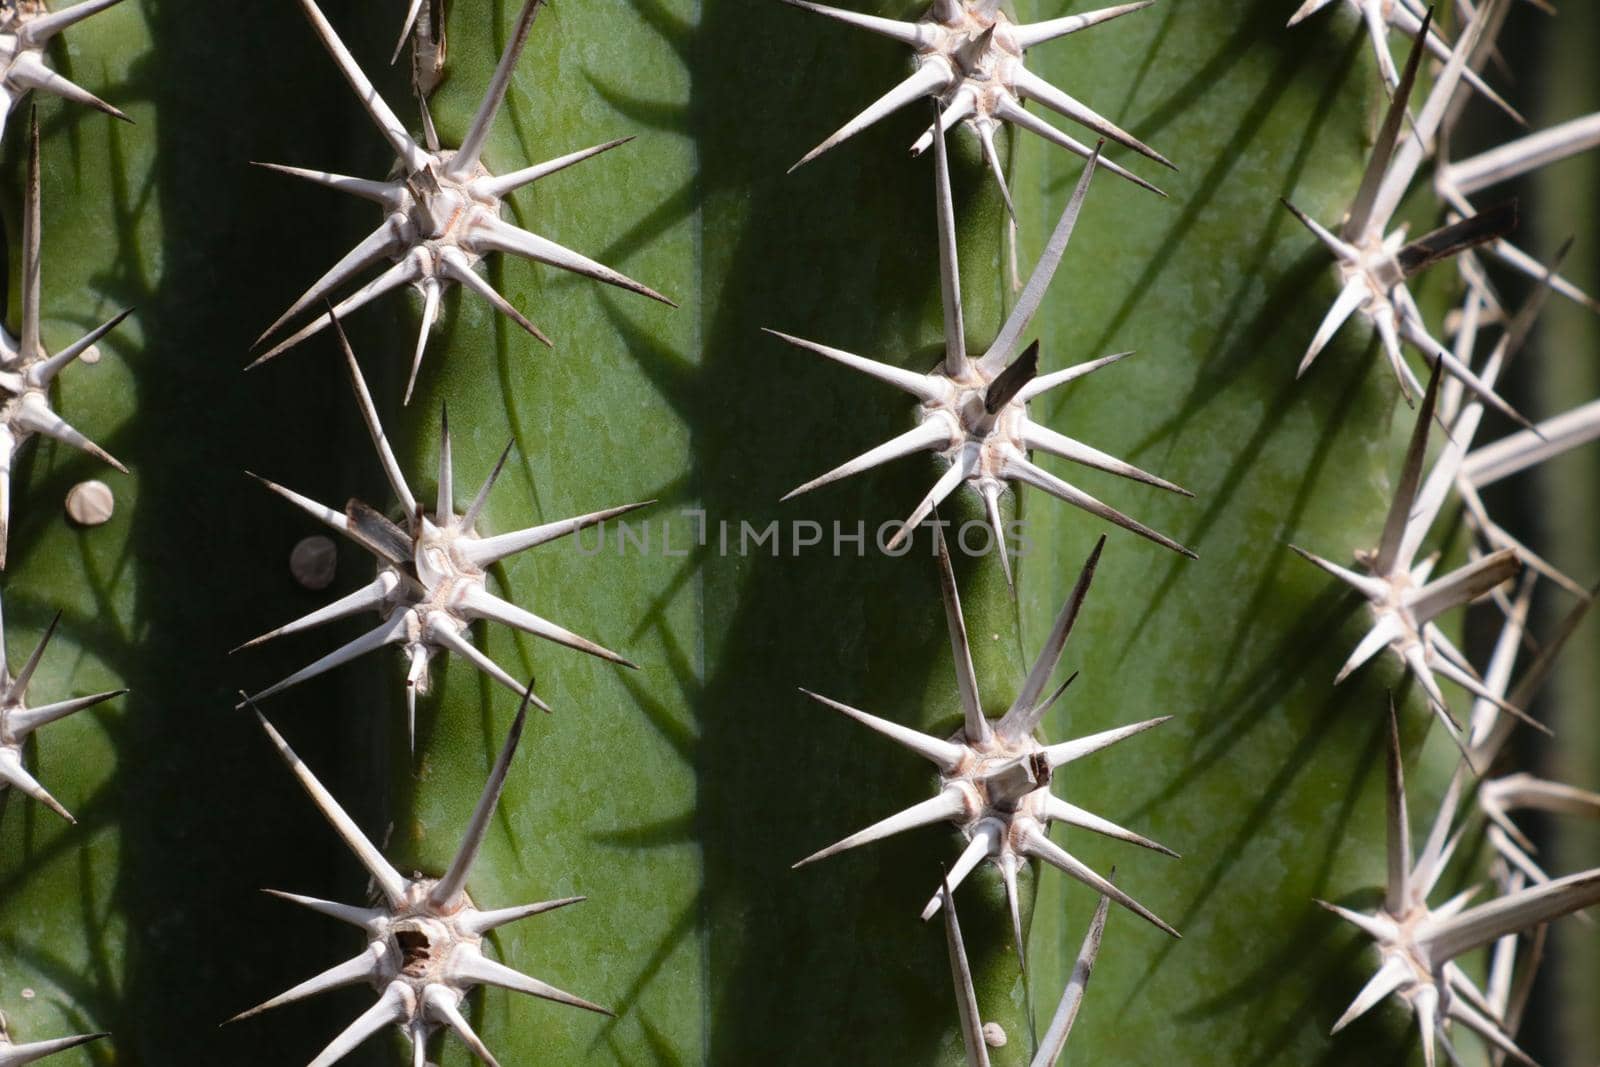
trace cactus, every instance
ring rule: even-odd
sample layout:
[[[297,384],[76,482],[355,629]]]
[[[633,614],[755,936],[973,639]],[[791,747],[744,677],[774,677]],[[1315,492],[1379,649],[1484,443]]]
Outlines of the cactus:
[[[1524,105],[1483,59],[1533,4],[1400,5],[1177,0],[1104,9],[1048,2],[853,0],[845,17],[808,2],[257,3],[234,8],[92,0],[71,20],[28,0],[0,4],[11,304],[6,365],[35,401],[6,407],[15,450],[4,519],[0,809],[0,1063],[424,1063],[1274,1063],[1419,1062],[1441,1032],[1467,1063],[1503,1056],[1526,1005],[1500,980],[1528,974],[1543,933],[1480,947],[1594,900],[1594,873],[1527,849],[1525,810],[1592,811],[1593,759],[1547,777],[1516,761],[1545,743],[1519,719],[1581,619],[1588,590],[1528,545],[1476,491],[1590,434],[1587,410],[1521,430],[1506,420],[1545,412],[1515,356],[1548,292],[1581,303],[1586,274],[1475,202],[1495,171],[1454,141],[1435,168],[1413,137]],[[331,529],[341,543],[331,584],[290,568],[296,542]],[[87,477],[104,477],[115,507],[72,511],[60,503]],[[1499,880],[1473,908],[1443,901],[1489,872]],[[38,109],[37,199],[30,196],[29,104]],[[1543,1063],[1586,1062],[1593,1049],[1545,1046]],[[1504,300],[1472,272],[1506,261]],[[1441,534],[1446,507],[1479,536]],[[1446,866],[1450,827],[1471,830]]]

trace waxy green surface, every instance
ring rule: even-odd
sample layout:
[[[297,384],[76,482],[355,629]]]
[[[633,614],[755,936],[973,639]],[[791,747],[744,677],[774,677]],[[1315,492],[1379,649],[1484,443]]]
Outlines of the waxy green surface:
[[[904,74],[900,47],[772,2],[556,3],[542,12],[484,160],[500,171],[623,135],[639,139],[512,197],[515,220],[666,292],[678,311],[542,267],[494,261],[489,277],[557,342],[548,352],[476,300],[451,296],[409,409],[399,405],[418,301],[391,295],[351,317],[349,330],[416,491],[431,496],[441,403],[451,412],[459,500],[467,499],[509,438],[517,444],[484,524],[496,531],[649,498],[647,551],[589,534],[508,560],[493,588],[638,662],[637,673],[496,629],[479,643],[557,709],[531,723],[470,892],[485,907],[584,893],[589,902],[505,930],[495,950],[510,965],[618,1010],[614,1021],[500,992],[474,995],[473,1022],[503,1063],[962,1063],[941,929],[915,917],[961,841],[930,829],[791,873],[796,859],[928,794],[934,779],[919,759],[796,693],[801,685],[899,722],[953,732],[959,709],[927,533],[898,560],[870,546],[878,524],[905,517],[938,472],[916,458],[780,506],[783,492],[907,426],[910,404],[894,390],[761,335],[763,325],[911,367],[932,367],[941,350],[930,162],[904,154],[925,120],[915,108],[786,177],[800,155]],[[289,0],[230,13],[221,39],[212,7],[132,1],[68,34],[73,75],[135,115],[132,128],[46,100],[46,339],[58,344],[126,302],[140,306],[100,364],[63,375],[64,413],[135,469],[123,479],[56,447],[24,464],[5,600],[13,658],[61,606],[63,631],[35,686],[48,695],[129,684],[132,695],[40,733],[40,775],[84,822],[76,830],[11,797],[0,820],[0,1003],[21,1039],[99,1027],[118,1035],[61,1063],[304,1062],[372,999],[360,988],[218,1031],[213,1024],[360,950],[355,932],[256,893],[264,885],[356,902],[366,880],[234,701],[358,633],[365,619],[227,658],[226,649],[355,587],[371,565],[352,549],[323,595],[292,585],[287,553],[312,524],[239,474],[245,466],[323,501],[389,501],[330,340],[318,338],[249,376],[239,372],[254,334],[377,221],[365,204],[246,167],[253,158],[376,176],[390,165],[382,142]],[[1194,502],[1089,473],[1080,484],[1201,552],[1189,563],[1116,530],[1064,665],[1084,672],[1049,728],[1052,739],[1169,712],[1179,720],[1069,768],[1057,792],[1184,852],[1181,863],[1080,834],[1058,838],[1186,932],[1177,944],[1117,910],[1069,1054],[1081,1063],[1333,1063],[1356,1054],[1396,1060],[1413,1041],[1399,1012],[1379,1013],[1334,1046],[1323,1035],[1368,974],[1367,954],[1309,898],[1354,899],[1381,879],[1381,666],[1333,691],[1330,677],[1360,633],[1356,607],[1286,549],[1289,540],[1338,559],[1376,536],[1390,484],[1392,386],[1357,326],[1298,384],[1292,370],[1334,290],[1323,259],[1276,198],[1332,218],[1351,194],[1376,119],[1372,73],[1353,22],[1280,32],[1281,4],[1181,0],[1036,50],[1030,64],[1177,160],[1181,175],[1134,163],[1173,195],[1165,202],[1101,174],[1039,328],[1046,370],[1129,347],[1141,353],[1039,408],[1060,429],[1193,488]],[[515,709],[515,697],[443,659],[407,753],[398,654],[382,654],[272,700],[263,708],[397,864],[436,873],[448,860]],[[993,558],[956,560],[986,706],[1003,711],[1101,526],[1029,490],[1021,509],[1033,544],[1014,601]],[[1026,1063],[1028,1005],[1047,1018],[1094,901],[1090,891],[1047,870],[1030,952],[1031,993],[1017,973],[996,872],[984,868],[957,896],[985,1013],[1009,1034],[996,1064]],[[1007,308],[1002,207],[965,133],[952,137],[969,343],[986,345]],[[458,1],[451,10],[448,78],[432,105],[446,144],[468,123],[519,5]],[[1078,162],[1024,142],[1015,165],[1025,271],[1078,175]],[[325,8],[402,118],[415,119],[401,73],[385,67],[402,11]],[[58,503],[72,482],[93,474],[118,489],[118,518],[94,532],[68,528]],[[782,545],[739,548],[740,529],[778,521]],[[821,523],[823,544],[794,552],[794,522]],[[406,1062],[386,1038],[349,1062]],[[833,553],[833,522],[869,541]],[[470,1057],[449,1037],[433,1057],[453,1067]],[[22,143],[16,118],[5,141],[13,176]],[[914,3],[854,5],[905,18]],[[1407,737],[1422,735],[1421,709],[1407,704]],[[969,498],[944,517],[977,517]]]

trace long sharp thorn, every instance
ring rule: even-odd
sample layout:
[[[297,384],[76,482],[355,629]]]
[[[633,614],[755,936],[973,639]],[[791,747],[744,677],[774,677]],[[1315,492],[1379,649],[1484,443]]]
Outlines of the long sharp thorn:
[[[799,691],[819,703],[835,710],[879,733],[931,762],[942,771],[948,773],[954,770],[964,758],[964,748],[945,740],[931,736],[830,699],[801,687]]]
[[[943,419],[928,419],[909,430],[841,464],[784,494],[781,501],[788,501],[828,485],[908,456],[927,451],[941,451],[950,446],[949,424]]]
[[[1127,894],[1054,843],[1040,830],[1032,829],[1025,838],[1024,851],[1052,865],[1111,899],[1174,938],[1180,937],[1177,931]]]
[[[984,370],[992,374],[997,373],[1007,364],[1025,332],[1029,329],[1068,246],[1100,158],[1101,142],[1089,157],[1074,191],[1024,289],[1001,331],[980,362]]]
[[[373,979],[379,974],[379,958],[371,951],[367,951],[300,983],[287,991],[228,1019],[227,1024],[243,1021],[278,1007],[317,995],[324,992]]]
[[[388,986],[376,1003],[341,1032],[307,1067],[330,1067],[387,1026],[403,1022],[408,1015],[403,984],[397,981]]]
[[[570,535],[576,532],[655,504],[655,499],[620,506],[461,544],[457,547],[462,555],[476,566],[486,567],[518,553]]]
[[[1099,732],[1069,741],[1047,746],[1045,752],[1049,764],[1054,769],[1102,750],[1121,741],[1170,721],[1173,716],[1163,716]]]
[[[14,59],[6,76],[8,81],[16,85],[56,95],[74,103],[89,107],[131,125],[133,120],[122,111],[48,67],[38,54],[24,52]]]
[[[952,891],[960,886],[967,876],[985,859],[996,854],[1000,850],[1002,831],[993,820],[981,823],[974,829],[970,840],[949,872],[945,883]],[[939,893],[934,893],[921,914],[922,921],[927,921],[942,907],[943,901]]]
[[[941,594],[964,716],[964,734],[969,744],[986,744],[992,737],[991,726],[983,711],[970,646],[950,557],[941,528],[935,526],[935,534]]]
[[[122,322],[133,312],[134,308],[127,308],[120,312],[56,354],[29,367],[27,373],[29,379],[41,386],[48,385],[60,371],[70,364]]]
[[[6,1046],[0,1049],[0,1064],[4,1067],[20,1067],[25,1064],[30,1064],[50,1056],[111,1036],[109,1033],[103,1032]]]
[[[1037,339],[1027,347],[1022,354],[990,382],[985,392],[984,406],[987,414],[996,415],[1014,400],[1021,391],[1038,376],[1039,352],[1039,343]]]
[[[21,325],[18,340],[20,360],[25,365],[40,357],[43,351],[40,334],[41,326],[41,207],[40,134],[36,106],[29,110],[29,151],[27,169],[27,182],[22,229]]]
[[[1007,98],[1002,98],[997,105],[996,115],[1085,160],[1093,157],[1097,151],[1059,130],[1038,116]],[[1162,189],[1112,160],[1100,160],[1098,166],[1113,174],[1163,198],[1168,196]]]
[[[463,923],[475,933],[484,934],[523,919],[585,901],[585,896],[576,896],[487,911],[480,911],[462,919]]]
[[[452,970],[462,978],[584,1009],[599,1014],[610,1016],[615,1015],[610,1010],[573,995],[478,954],[458,953],[452,962]]]
[[[480,850],[494,812],[502,794],[509,769],[524,730],[528,707],[534,691],[531,679],[505,742],[487,781],[466,831],[449,868],[429,892],[430,903],[449,911],[463,898],[467,878]]]
[[[459,283],[483,299],[498,312],[513,322],[547,348],[554,348],[554,342],[483,277],[470,267],[458,250],[447,250],[441,261],[445,275]]]
[[[580,150],[503,175],[490,178],[480,177],[473,181],[474,192],[498,198],[502,198],[519,189],[589,159],[634,141],[633,135],[619,138]]]
[[[437,985],[428,986],[427,998],[432,1011],[443,1019],[476,1057],[488,1067],[501,1067],[497,1060],[463,1015],[454,1001],[454,994]]]
[[[1391,693],[1388,716],[1386,797],[1387,807],[1387,870],[1385,908],[1392,915],[1405,915],[1410,907],[1411,851],[1410,830],[1397,716]]]
[[[407,516],[415,516],[419,509],[418,503],[407,484],[397,459],[387,440],[375,405],[347,336],[336,313],[330,307],[327,316],[345,359],[346,367],[363,419],[391,487]]]
[[[1377,1005],[1403,985],[1411,976],[1409,969],[1403,960],[1396,958],[1385,961],[1330,1030],[1330,1034],[1336,1034]]]
[[[929,376],[800,338],[775,330],[763,327],[762,331],[793,346],[822,356],[888,384],[923,401],[939,400],[944,390],[930,381]]]
[[[1518,222],[1518,202],[1512,199],[1487,210],[1441,227],[1403,246],[1395,257],[1400,270],[1408,278],[1436,263],[1456,256],[1465,251],[1504,237],[1516,229]]]
[[[1345,240],[1360,240],[1374,220],[1374,209],[1379,192],[1397,148],[1422,59],[1426,51],[1426,36],[1432,23],[1432,10],[1423,20],[1422,32],[1414,39],[1402,74],[1392,97],[1360,186],[1341,231]]]
[[[11,684],[6,694],[7,703],[21,702],[40,661],[52,638],[61,618],[59,609],[52,618],[40,639]]]
[[[971,972],[948,879],[943,879],[939,894],[944,904],[946,941],[961,1026],[962,1036],[968,1067],[988,1067],[989,1061],[982,1022]]]
[[[1056,1067],[1064,1051],[1097,960],[1109,912],[1110,897],[1102,894],[1067,983],[1048,1028],[1029,1067]],[[1114,880],[1116,871],[1113,869],[1109,880]]]
[[[1004,476],[1018,479],[1043,490],[1087,512],[1188,558],[1198,558],[1194,552],[1169,538],[1101,502],[1096,498],[1057,477],[1018,454],[1007,457],[1003,471]]]
[[[621,655],[480,588],[467,587],[460,600],[460,609],[470,617],[488,619],[622,666],[637,669],[636,665]]]
[[[41,12],[22,24],[16,35],[23,45],[41,49],[54,37],[66,29],[121,2],[121,0],[85,0],[53,12]]]
[[[422,8],[424,0],[411,0],[404,24],[390,61],[392,66],[396,64],[406,43],[410,38]]]
[[[954,212],[945,135],[938,128],[938,103],[936,99],[932,105],[934,110],[936,134],[934,138],[937,235],[945,340],[945,374],[952,379],[966,376],[968,360],[964,332],[964,324]]]
[[[455,514],[455,508],[453,478],[453,457],[447,406],[441,403],[440,439],[437,473],[436,515],[443,521]]]
[[[1156,0],[1137,0],[1137,2],[1125,3],[1085,13],[1066,16],[1034,23],[1015,26],[1012,32],[1019,46],[1024,50],[1151,6]]]
[[[1527,930],[1600,903],[1600,868],[1571,875],[1498,898],[1469,909],[1447,920],[1430,924],[1418,932],[1418,940],[1436,961],[1450,960],[1512,932]]]
[[[85,452],[123,473],[128,473],[128,468],[112,455],[68,423],[51,409],[41,393],[28,391],[13,412],[12,418],[15,425],[40,433]]]
[[[503,470],[515,443],[513,438],[505,447],[466,511],[462,517],[462,526],[466,529],[472,529],[480,515],[490,493]]]
[[[959,788],[949,788],[929,799],[888,817],[804,858],[791,866],[793,870],[864,845],[875,842],[908,830],[959,819],[966,813],[966,802]]]
[[[671,307],[678,307],[673,301],[651,288],[560,244],[496,219],[480,219],[475,235],[477,243],[488,249],[515,255],[587,277],[646,297]]]
[[[411,137],[403,124],[383,99],[313,0],[301,0],[301,5],[315,32],[383,136],[410,173],[421,171],[430,163],[428,155]]]
[[[401,246],[397,222],[391,217],[355,246],[307,290],[258,337],[251,348],[258,348],[269,338],[306,309],[331,297],[335,290],[366,268],[381,261]],[[326,323],[318,322],[317,329]]]
[[[910,537],[918,526],[963,482],[972,474],[976,467],[977,459],[973,452],[964,450],[923,498],[887,545],[887,550],[893,552]]]
[[[1372,567],[1373,573],[1380,576],[1390,575],[1397,566],[1408,566],[1410,561],[1398,559],[1405,536],[1407,524],[1414,508],[1419,487],[1442,374],[1442,366],[1435,362],[1403,463],[1400,477],[1386,519],[1382,536]]]
[[[1165,479],[1160,478],[1100,450],[1059,433],[1048,427],[1030,420],[1024,423],[1022,430],[1023,443],[1030,449],[1041,450],[1087,467],[1109,473],[1184,496],[1193,498],[1192,492]]]
[[[803,0],[782,0],[791,6],[871,32],[914,48],[924,44],[926,32],[922,26],[917,23],[894,20],[827,6]]]
[[[1000,724],[1001,733],[1014,740],[1030,735],[1038,723],[1034,713],[1041,707],[1041,698],[1059,663],[1092,581],[1107,538],[1102,534],[1084,563],[1073,588],[1064,602],[1024,683]]]
[[[417,281],[419,270],[415,257],[408,256],[390,267],[334,306],[331,313],[342,318],[370,303],[378,297]],[[317,316],[300,329],[263,352],[244,369],[251,370],[261,366],[327,328],[331,320],[326,316]]]
[[[1349,319],[1369,299],[1369,291],[1363,279],[1357,277],[1350,280],[1342,289],[1322,321],[1297,369],[1296,378],[1303,377],[1327,345]]]
[[[422,313],[413,357],[403,397],[403,405],[408,405],[412,396],[426,349],[428,340],[439,310],[440,296],[440,286],[436,280],[431,279],[423,286],[424,305]]]
[[[1174,859],[1181,858],[1175,851],[1146,837],[1053,795],[1046,796],[1045,810],[1048,819],[1061,822],[1151,850]]]
[[[1023,96],[1037,101],[1044,106],[1108,139],[1124,146],[1172,170],[1178,169],[1168,158],[1043,78],[1019,65],[1013,69],[1017,90]]]
[[[315,776],[261,712],[254,708],[258,720],[274,746],[320,811],[370,874],[391,905],[399,905],[404,898],[409,883],[388,861],[331,794]]]
[[[947,62],[941,59],[931,59],[921,65],[917,71],[891,89],[805,155],[788,170],[790,174],[836,146],[921,97],[937,94],[947,88],[956,79]]]

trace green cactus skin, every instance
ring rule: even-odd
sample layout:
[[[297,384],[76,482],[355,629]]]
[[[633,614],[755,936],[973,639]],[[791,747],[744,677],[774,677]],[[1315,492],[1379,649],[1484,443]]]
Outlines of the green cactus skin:
[[[781,506],[783,492],[906,424],[903,397],[759,334],[765,325],[918,367],[935,363],[940,331],[929,161],[904,157],[923,117],[912,110],[786,178],[784,169],[903,69],[899,49],[789,9],[748,0],[558,3],[542,12],[485,159],[502,167],[634,133],[639,140],[512,198],[521,222],[663,290],[680,311],[522,263],[494,262],[490,278],[557,342],[546,352],[478,302],[451,296],[410,408],[398,406],[416,313],[392,296],[351,317],[350,333],[418,494],[431,487],[441,402],[450,404],[458,487],[474,486],[511,436],[518,444],[487,515],[492,530],[651,497],[649,553],[561,541],[507,564],[493,579],[517,601],[639,662],[637,673],[497,630],[482,645],[557,708],[531,725],[471,889],[480,904],[587,893],[589,902],[506,930],[500,958],[620,1012],[615,1022],[506,994],[476,994],[471,1020],[503,1063],[961,1063],[942,933],[915,916],[958,841],[931,829],[791,873],[798,858],[926,794],[931,778],[918,760],[798,696],[802,685],[912,726],[955,729],[958,707],[927,534],[905,559],[790,551],[791,521],[876,525],[903,516],[928,484],[932,461],[908,460]],[[352,953],[350,931],[258,894],[263,885],[354,901],[364,879],[233,700],[354,634],[359,622],[228,658],[225,650],[326,600],[291,584],[286,556],[311,525],[238,473],[247,467],[326,501],[387,498],[327,339],[242,376],[253,335],[373,223],[358,204],[245,166],[252,158],[380,175],[386,152],[291,2],[230,9],[131,0],[71,33],[73,75],[135,116],[136,128],[44,102],[46,340],[130,302],[140,307],[96,365],[66,372],[64,411],[131,466],[110,526],[79,532],[60,518],[60,498],[96,465],[48,446],[23,465],[5,603],[10,653],[23,656],[56,605],[67,614],[36,685],[56,695],[128,684],[130,696],[42,733],[40,773],[82,823],[74,829],[12,796],[0,814],[0,1002],[21,1037],[111,1028],[115,1040],[61,1057],[61,1064],[302,1063],[371,1000],[357,989],[217,1031],[220,1021]],[[1057,790],[1184,852],[1181,863],[1074,834],[1072,848],[1185,931],[1179,944],[1116,911],[1068,1060],[1102,1065],[1405,1062],[1416,1044],[1408,1018],[1386,1007],[1333,1042],[1325,1032],[1367,976],[1365,950],[1310,898],[1363,899],[1383,868],[1380,728],[1388,666],[1328,685],[1359,629],[1354,606],[1286,548],[1289,541],[1339,557],[1377,533],[1393,472],[1391,379],[1355,328],[1298,384],[1292,371],[1333,290],[1323,259],[1276,198],[1329,217],[1350,195],[1376,120],[1375,80],[1355,25],[1282,31],[1278,0],[1176,0],[1032,54],[1029,62],[1177,160],[1166,203],[1100,175],[1039,328],[1047,369],[1129,347],[1141,353],[1039,408],[1058,427],[1190,487],[1194,502],[1085,474],[1085,487],[1200,551],[1191,563],[1116,531],[1066,658],[1082,675],[1047,729],[1056,738],[1169,712],[1177,721],[1073,767]],[[398,660],[384,655],[343,668],[264,707],[332,791],[402,866],[436,871],[452,851],[514,710],[514,698],[451,662],[421,705],[417,758],[406,751]],[[1032,542],[1014,601],[993,559],[956,561],[986,704],[1003,709],[1100,526],[1031,490],[1020,507]],[[1010,1036],[996,1064],[1027,1063],[1029,1010],[1048,1016],[1095,899],[1051,870],[1039,879],[1027,983],[1018,974],[997,876],[983,868],[958,894],[984,1013]],[[969,340],[988,341],[1007,306],[1003,209],[965,134],[952,142]],[[446,144],[468,121],[518,4],[456,0],[450,16],[448,76],[432,106]],[[1077,162],[1022,141],[1013,161],[1025,269],[1080,170]],[[402,13],[331,1],[324,9],[403,118],[416,114],[387,56]],[[1455,755],[1410,699],[1403,707],[1417,811],[1425,811]],[[784,525],[782,556],[717,552],[722,522]],[[348,1063],[402,1062],[399,1039],[372,1042]],[[696,531],[684,508],[706,513],[712,545],[682,557]],[[338,592],[366,573],[357,552],[341,552]],[[902,17],[918,5],[880,0],[856,7]],[[440,1067],[467,1064],[466,1049],[444,1038]]]

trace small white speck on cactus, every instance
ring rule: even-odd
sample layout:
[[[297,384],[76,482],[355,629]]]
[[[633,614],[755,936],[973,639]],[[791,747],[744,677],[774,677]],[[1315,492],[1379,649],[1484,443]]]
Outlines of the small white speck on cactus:
[[[70,488],[64,502],[65,511],[72,521],[82,526],[91,527],[105,524],[112,518],[115,508],[115,497],[109,486],[98,480],[87,480],[75,484]]]
[[[1017,884],[1018,869],[1029,857],[1040,859],[1112,899],[1176,938],[1178,931],[1049,839],[1048,826],[1057,821],[1176,857],[1171,850],[1052,794],[1049,787],[1056,769],[1168,721],[1166,716],[1051,745],[1042,744],[1034,737],[1040,721],[1077,675],[1046,696],[1046,691],[1086,595],[1104,543],[1103,535],[1085,564],[1023,686],[1007,712],[993,723],[984,715],[956,585],[947,550],[936,528],[941,585],[964,717],[963,729],[948,740],[933,737],[802,689],[807,696],[842,713],[935,764],[941,776],[938,794],[800,860],[796,868],[913,828],[947,822],[957,825],[969,843],[948,873],[948,885],[955,889],[982,860],[989,859],[999,868],[1006,887],[1019,961],[1024,952]],[[935,894],[921,915],[926,920],[941,908],[941,896]]]
[[[86,0],[52,13],[42,0],[0,0],[0,132],[4,129],[10,114],[26,94],[36,89],[94,108],[123,121],[132,121],[124,113],[50,68],[45,61],[45,54],[53,39],[70,27],[122,1],[118,0]]]
[[[1397,722],[1391,702],[1388,736],[1388,861],[1384,903],[1375,913],[1366,914],[1323,901],[1318,903],[1358,927],[1378,944],[1382,965],[1333,1028],[1334,1034],[1390,996],[1399,996],[1415,1013],[1427,1065],[1434,1065],[1436,1044],[1443,1046],[1452,1062],[1459,1062],[1450,1041],[1451,1023],[1458,1022],[1498,1049],[1522,1063],[1534,1063],[1514,1043],[1495,1007],[1456,961],[1460,956],[1516,933],[1528,931],[1600,902],[1600,870],[1588,871],[1510,892],[1475,906],[1469,906],[1478,889],[1468,889],[1435,908],[1427,905],[1462,836],[1453,829],[1461,782],[1459,774],[1449,790],[1420,853],[1413,857]]]
[[[431,659],[440,652],[455,652],[512,691],[521,693],[524,687],[471,642],[469,630],[475,620],[496,622],[624,666],[635,666],[620,655],[488,592],[486,570],[500,560],[653,503],[645,501],[491,536],[478,533],[478,518],[513,446],[509,444],[464,513],[455,510],[454,474],[447,416],[442,418],[436,507],[431,513],[410,489],[384,432],[372,398],[341,325],[331,311],[328,316],[343,353],[355,397],[391,488],[403,512],[402,526],[361,501],[352,501],[340,512],[262,478],[262,484],[375,556],[379,573],[369,584],[323,608],[245,643],[244,648],[367,610],[377,610],[382,622],[375,628],[249,699],[261,700],[385,645],[401,645],[408,661],[406,684],[408,731],[415,742],[415,696],[429,691]],[[534,696],[535,705],[548,712],[550,707]]]
[[[1100,138],[1112,140],[1174,170],[1168,159],[1083,103],[1026,68],[1024,54],[1028,48],[1069,35],[1151,5],[1155,0],[1145,0],[1029,24],[1014,23],[996,0],[936,0],[920,21],[906,22],[862,14],[802,0],[784,0],[791,5],[902,43],[914,51],[916,70],[793,165],[791,172],[920,98],[932,97],[937,103],[933,125],[911,148],[914,156],[930,148],[935,136],[960,122],[978,134],[984,155],[1010,208],[1012,200],[993,138],[1000,124],[1011,123],[1087,160],[1095,151],[1025,109],[1024,102],[1030,99],[1094,132]],[[1109,160],[1103,164],[1108,170],[1146,189],[1164,196],[1154,185]]]
[[[423,316],[405,395],[409,401],[444,290],[454,283],[468,288],[547,346],[552,342],[477,272],[484,256],[500,251],[585,276],[676,306],[663,295],[575,251],[509,223],[503,217],[504,198],[517,189],[632,140],[618,139],[496,177],[482,164],[482,153],[542,0],[526,0],[491,83],[460,147],[440,149],[431,121],[425,113],[426,146],[417,142],[376,90],[313,0],[300,0],[314,29],[397,157],[400,177],[379,182],[273,163],[268,168],[376,203],[384,212],[384,222],[304,293],[256,342],[259,347],[307,309],[319,305],[367,269],[387,259],[394,264],[335,305],[342,317],[388,292],[409,285],[423,294]],[[255,368],[322,330],[329,321],[321,315],[268,349],[250,365]]]
[[[52,407],[49,390],[59,374],[130,314],[132,309],[125,310],[53,356],[45,350],[41,337],[41,242],[39,130],[36,116],[30,123],[30,144],[26,198],[23,221],[20,337],[13,338],[0,326],[0,569],[4,569],[11,516],[11,476],[18,453],[38,433],[79,449],[127,474],[126,467],[62,418]]]
[[[40,1061],[57,1053],[69,1050],[109,1036],[106,1032],[21,1043],[14,1042],[9,1031],[8,1023],[3,1013],[0,1013],[0,1067],[20,1067]]]
[[[13,676],[5,649],[3,620],[0,620],[0,789],[14,788],[44,804],[68,822],[75,823],[75,819],[25,767],[22,748],[30,735],[40,728],[125,693],[128,690],[116,690],[63,700],[36,707],[28,707],[26,700],[28,687],[60,620],[59,612],[52,620],[38,644],[17,673]]]
[[[335,1038],[312,1062],[310,1067],[329,1067],[387,1025],[399,1026],[413,1043],[415,1065],[424,1065],[426,1044],[440,1027],[450,1028],[482,1062],[497,1063],[460,1008],[475,986],[489,985],[608,1015],[609,1010],[526,975],[483,954],[484,935],[511,923],[584,900],[582,896],[482,911],[467,894],[467,882],[486,835],[524,728],[532,691],[529,687],[449,868],[438,879],[400,874],[263,716],[256,712],[266,733],[316,806],[370,874],[380,897],[374,907],[353,906],[277,891],[269,893],[362,929],[368,946],[358,955],[235,1017],[230,1023],[333,989],[367,981],[379,993],[378,1001]]]
[[[838,362],[906,392],[920,401],[917,426],[789,492],[785,500],[916,452],[935,451],[949,466],[890,543],[893,550],[963,483],[969,485],[984,502],[1008,580],[1011,574],[998,501],[1010,481],[1030,484],[1103,519],[1191,558],[1194,553],[1033,463],[1027,453],[1036,448],[1085,466],[1187,496],[1186,490],[1029,419],[1026,405],[1045,393],[1129,356],[1125,352],[1039,375],[1037,342],[1022,349],[1022,341],[1064,256],[1097,165],[1098,151],[1093,153],[1049,241],[1000,334],[982,356],[974,358],[967,353],[947,155],[942,136],[935,139],[935,179],[939,232],[941,294],[944,312],[945,358],[932,372],[919,373],[774,331],[766,331],[790,344]]]

